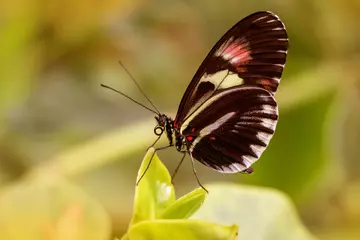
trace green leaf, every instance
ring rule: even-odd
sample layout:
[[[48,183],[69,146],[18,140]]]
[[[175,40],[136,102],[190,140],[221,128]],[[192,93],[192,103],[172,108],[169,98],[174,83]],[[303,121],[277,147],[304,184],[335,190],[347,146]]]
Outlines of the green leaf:
[[[295,208],[288,197],[277,190],[273,190],[268,188],[243,186],[232,184],[216,184],[207,186],[209,192],[208,196],[202,208],[195,214],[193,218],[216,222],[223,224],[238,224],[241,228],[240,239],[263,240],[277,240],[281,239],[292,240],[308,240],[315,239],[302,224],[297,215]]]
[[[154,155],[154,149],[151,147],[145,156],[139,171],[137,180],[142,176],[151,160],[151,163],[145,174],[136,188],[135,194],[134,205],[134,211],[130,226],[142,221],[150,220],[154,220],[160,217],[165,209],[175,201],[175,191],[173,186],[171,182],[171,178],[169,172],[159,159],[155,153]]]
[[[224,226],[208,222],[191,220],[180,220],[177,218],[189,218],[194,212],[198,210],[205,200],[206,192],[200,188],[193,191],[175,201],[175,193],[173,185],[171,183],[171,178],[166,168],[154,153],[154,149],[150,149],[144,158],[138,174],[138,179],[142,178],[139,184],[136,188],[134,208],[134,214],[128,232],[123,236],[122,240],[157,239],[216,239],[223,240],[234,239],[237,234],[237,226]]]
[[[56,176],[55,172],[50,172],[45,176],[31,176],[31,178],[26,178],[19,184],[15,184],[2,190],[0,194],[0,239],[5,240],[9,239],[13,240],[66,239],[75,239],[100,240],[107,239],[111,233],[111,224],[110,220],[102,206],[76,187],[63,179]]]
[[[238,230],[238,228],[236,225],[228,226],[223,226],[203,221],[195,220],[158,220],[154,221],[145,221],[140,223],[133,226],[128,233],[129,240],[146,240],[153,239],[190,240],[232,240],[236,238]]]
[[[171,205],[165,210],[161,216],[162,219],[186,219],[192,216],[202,205],[205,199],[207,193],[206,193],[204,189],[200,188],[198,188],[178,199]]]

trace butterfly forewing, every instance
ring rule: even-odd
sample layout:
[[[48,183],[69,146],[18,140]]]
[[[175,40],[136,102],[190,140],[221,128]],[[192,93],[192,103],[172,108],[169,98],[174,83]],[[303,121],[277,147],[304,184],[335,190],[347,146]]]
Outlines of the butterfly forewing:
[[[266,89],[274,95],[279,84],[286,59],[286,55],[288,46],[288,37],[284,26],[280,19],[274,14],[270,12],[257,12],[243,19],[234,26],[220,39],[209,53],[195,75],[188,87],[181,101],[175,121],[175,126],[179,126],[203,104],[217,92],[231,87],[243,85],[255,86]]]
[[[252,86],[243,86],[230,87],[225,90],[221,90],[208,100],[192,115],[185,121],[181,128],[181,131],[188,141],[188,148],[193,157],[208,166],[218,171],[225,172],[237,172],[244,171],[250,167],[260,156],[265,149],[274,133],[278,117],[277,104],[271,93],[261,88]]]
[[[249,171],[250,167],[260,156],[266,148],[274,133],[278,118],[278,110],[274,96],[280,81],[285,63],[288,46],[288,37],[284,26],[280,19],[274,14],[269,12],[257,12],[243,19],[230,29],[214,46],[201,65],[188,87],[181,101],[174,123],[174,127],[185,140],[187,151],[196,159],[206,165],[218,171],[228,173]]]

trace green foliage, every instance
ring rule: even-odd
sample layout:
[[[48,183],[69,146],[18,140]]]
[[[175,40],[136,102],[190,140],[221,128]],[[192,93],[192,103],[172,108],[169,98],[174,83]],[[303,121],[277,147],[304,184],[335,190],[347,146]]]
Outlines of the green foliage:
[[[132,220],[130,225],[133,225],[142,221],[158,219],[164,210],[175,201],[175,190],[171,182],[171,178],[167,171],[165,166],[159,160],[156,155],[153,155],[153,151],[149,151],[146,155],[142,164],[139,171],[137,180],[142,176],[146,169],[150,161],[152,162],[146,173],[136,188],[134,203],[134,212]],[[153,156],[152,160],[151,159],[152,155]]]
[[[176,200],[175,197],[175,190],[171,182],[171,178],[168,171],[151,148],[146,155],[140,168],[138,175],[138,179],[144,172],[151,161],[150,166],[136,188],[134,203],[134,210],[132,219],[127,233],[122,239],[187,239],[191,240],[202,239],[234,239],[237,233],[237,228],[235,225],[231,226],[223,226],[216,224],[198,220],[186,220],[190,217],[200,208],[205,198],[206,192],[202,189],[197,189],[182,197]]]
[[[160,239],[167,240],[165,239],[181,240],[185,239],[190,240],[200,240],[204,239],[211,240],[233,240],[237,235],[238,227],[234,225],[232,226],[223,226],[216,224],[203,221],[185,220],[157,220],[155,221],[149,221],[143,222],[133,226],[129,231],[128,235],[128,239],[144,240],[151,239]]]
[[[142,176],[152,156],[152,162],[146,173],[136,188],[133,217],[127,233],[122,239],[126,240],[137,239],[187,239],[191,240],[202,239],[237,239],[237,224],[241,229],[239,239],[246,239],[259,240],[263,239],[272,240],[284,239],[291,240],[311,240],[315,239],[306,229],[299,220],[295,210],[288,197],[278,191],[265,188],[247,187],[231,184],[218,184],[208,185],[209,195],[201,188],[195,190],[176,200],[175,193],[168,171],[151,148],[144,159],[137,176]],[[225,227],[221,224],[230,224]],[[187,219],[192,216],[192,219]]]
[[[199,188],[194,190],[186,195],[178,199],[173,203],[166,209],[165,209],[161,215],[162,220],[163,219],[186,219],[192,216],[201,206],[205,199],[206,192],[201,188]]]

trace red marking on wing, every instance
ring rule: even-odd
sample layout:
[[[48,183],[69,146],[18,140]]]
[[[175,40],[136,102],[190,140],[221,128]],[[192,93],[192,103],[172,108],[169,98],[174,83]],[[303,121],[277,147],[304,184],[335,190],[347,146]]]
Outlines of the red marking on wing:
[[[256,83],[262,85],[266,90],[271,91],[272,87],[277,87],[275,86],[274,86],[274,82],[268,79],[259,79],[261,80],[257,80]]]
[[[188,141],[192,141],[193,139],[193,137],[192,136],[188,136],[186,137]]]
[[[230,54],[235,51],[239,51],[242,47],[241,45],[234,43],[225,43],[224,49],[222,53],[222,55]]]
[[[222,58],[223,58],[228,61],[234,66],[238,66],[242,64],[244,64],[252,59],[251,55],[250,57],[250,52],[246,44],[242,43],[234,42],[230,42],[232,43],[225,43],[225,46],[220,49],[224,49],[220,54]]]

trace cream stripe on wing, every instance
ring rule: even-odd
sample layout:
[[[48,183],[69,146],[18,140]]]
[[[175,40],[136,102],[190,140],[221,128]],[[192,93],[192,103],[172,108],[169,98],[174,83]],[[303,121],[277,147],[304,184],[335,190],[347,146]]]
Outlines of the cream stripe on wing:
[[[235,73],[225,70],[218,73],[212,75],[208,75],[208,77],[203,77],[201,81],[209,81],[214,84],[216,90],[220,89],[224,89],[240,85],[242,85],[245,81],[241,78]],[[192,112],[185,119],[180,130],[181,134],[188,125],[191,120],[200,112],[210,104],[229,92],[224,93],[216,95],[215,97],[211,97],[204,102],[203,103],[200,99],[198,102],[200,104],[196,104],[194,107],[193,106],[189,112]],[[201,104],[200,106],[198,105]]]
[[[188,127],[189,123],[200,113],[207,107],[212,103],[216,101],[225,95],[230,94],[233,92],[238,91],[238,89],[235,89],[237,88],[222,92],[210,98],[206,101],[197,109],[192,114],[188,116],[182,124],[180,129],[180,133],[182,134],[184,130]]]
[[[190,149],[189,149],[191,152],[196,145],[196,144],[201,141],[201,139],[217,129],[222,125],[234,115],[237,113],[236,112],[232,112],[225,114],[225,115],[218,119],[216,121],[202,129],[199,133],[199,134],[191,145]]]

